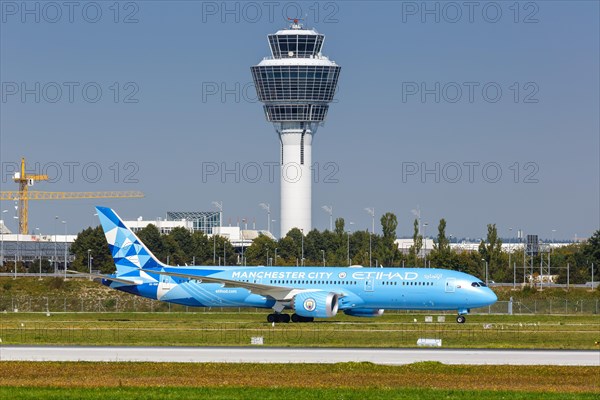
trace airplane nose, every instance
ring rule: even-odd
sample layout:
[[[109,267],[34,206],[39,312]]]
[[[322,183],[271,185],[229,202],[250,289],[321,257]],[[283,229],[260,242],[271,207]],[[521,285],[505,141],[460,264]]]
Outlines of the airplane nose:
[[[495,303],[498,299],[496,294],[490,289],[488,289],[487,297],[487,301],[491,304]]]

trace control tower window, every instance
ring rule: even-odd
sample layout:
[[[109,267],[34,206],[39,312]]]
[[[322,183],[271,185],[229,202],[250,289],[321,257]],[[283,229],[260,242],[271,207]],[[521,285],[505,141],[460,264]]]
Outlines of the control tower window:
[[[269,35],[269,42],[274,58],[308,58],[312,56],[317,56],[321,50],[324,38],[322,35]]]

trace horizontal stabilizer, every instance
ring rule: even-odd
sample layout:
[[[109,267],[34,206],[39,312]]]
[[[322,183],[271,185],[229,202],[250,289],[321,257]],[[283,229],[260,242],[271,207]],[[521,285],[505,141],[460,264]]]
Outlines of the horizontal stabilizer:
[[[67,270],[68,273],[75,274],[82,276],[103,279],[113,281],[129,285],[138,285],[143,284],[143,280],[131,280],[120,278],[114,277],[107,275],[96,274],[84,273],[77,271]]]

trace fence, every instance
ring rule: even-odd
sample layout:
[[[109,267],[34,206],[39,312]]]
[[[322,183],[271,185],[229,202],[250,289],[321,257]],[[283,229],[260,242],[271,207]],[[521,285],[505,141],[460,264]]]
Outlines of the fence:
[[[95,297],[86,298],[82,297],[43,297],[21,296],[5,296],[0,298],[0,312],[203,312],[208,311],[241,312],[255,312],[259,310],[252,308],[222,308],[218,307],[208,308],[187,307],[133,296],[111,296],[99,298]],[[499,301],[491,306],[472,310],[476,314],[511,314],[511,309],[513,314],[567,314],[571,315],[584,314],[600,314],[600,299],[592,299],[568,300],[562,299],[550,299],[546,300],[531,300],[511,301]],[[385,313],[406,313],[411,311],[397,311],[389,310]]]

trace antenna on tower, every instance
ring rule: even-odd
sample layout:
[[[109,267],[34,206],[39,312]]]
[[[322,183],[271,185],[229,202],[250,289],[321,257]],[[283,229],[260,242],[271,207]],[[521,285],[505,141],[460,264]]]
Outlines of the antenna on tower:
[[[302,23],[301,25],[300,21],[304,21],[304,18],[292,18],[288,17],[288,21],[289,21],[293,22],[291,23],[290,28],[295,29],[301,29],[302,27]]]

